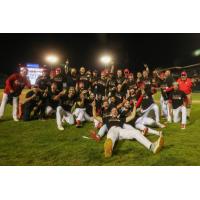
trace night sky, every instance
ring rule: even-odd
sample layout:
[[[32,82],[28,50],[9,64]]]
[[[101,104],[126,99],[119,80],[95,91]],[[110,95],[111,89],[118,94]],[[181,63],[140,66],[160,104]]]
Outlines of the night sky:
[[[65,62],[66,58],[69,58],[71,67],[87,66],[91,68],[100,68],[101,66],[99,58],[102,54],[107,53],[111,54],[114,58],[116,66],[132,68],[132,71],[142,70],[144,62],[148,64],[150,68],[161,67],[182,66],[195,63],[200,62],[200,58],[191,56],[193,51],[200,48],[200,34],[0,34],[0,73],[8,74],[15,71],[18,64],[21,63],[34,63],[45,64],[45,56],[49,53],[56,53],[60,58],[61,63]]]

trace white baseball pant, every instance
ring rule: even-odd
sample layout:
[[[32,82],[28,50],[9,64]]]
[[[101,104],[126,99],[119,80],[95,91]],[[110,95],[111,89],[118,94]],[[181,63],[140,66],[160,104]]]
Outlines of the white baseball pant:
[[[112,149],[114,146],[116,141],[119,140],[127,139],[129,140],[136,139],[137,141],[148,149],[150,149],[150,148],[152,144],[146,137],[141,134],[139,130],[123,129],[124,128],[114,126],[110,128],[107,135],[107,139],[111,139],[112,141]]]
[[[45,110],[45,113],[48,117],[49,116],[56,112],[51,106],[47,106]]]
[[[177,123],[181,121],[182,124],[186,124],[187,114],[187,110],[185,106],[181,106],[176,109],[173,109],[173,120],[176,124]],[[180,116],[181,114],[181,118]]]
[[[153,110],[155,114],[155,120],[158,124],[160,120],[159,112],[159,108],[157,104],[153,103],[154,104],[150,104],[152,105],[147,108],[148,109],[142,110],[143,116],[148,117],[149,113]]]
[[[86,109],[84,108],[76,108],[74,112],[73,111],[74,116],[75,114],[76,120],[82,121],[80,122],[87,121],[93,121],[93,118],[89,116],[86,112]]]
[[[62,126],[62,119],[64,119],[64,121],[65,121],[69,124],[71,125],[74,124],[74,119],[73,115],[69,112],[64,110],[61,106],[58,106],[56,112],[56,118],[57,126]]]
[[[168,100],[164,100],[162,95],[161,94],[160,100],[161,112],[163,116],[167,118],[168,116]]]
[[[142,131],[144,131],[147,127],[148,129],[148,133],[156,135],[160,136],[158,135],[160,135],[159,131],[157,131],[151,128],[150,128],[146,126],[150,126],[152,127],[157,126],[157,124],[155,120],[151,118],[143,116],[141,117],[140,117],[136,120],[135,125],[136,128]]]
[[[108,129],[106,124],[104,124],[99,130],[97,134],[98,135],[102,138],[106,133],[107,131],[108,133]],[[123,128],[125,129],[132,130],[136,130],[137,131],[135,128],[128,124],[123,124]]]
[[[3,95],[0,108],[0,118],[2,118],[4,114],[8,99],[8,94],[4,93],[3,94]],[[17,119],[18,102],[18,97],[12,97],[13,101],[12,104],[13,102],[13,112],[12,110],[13,119]]]

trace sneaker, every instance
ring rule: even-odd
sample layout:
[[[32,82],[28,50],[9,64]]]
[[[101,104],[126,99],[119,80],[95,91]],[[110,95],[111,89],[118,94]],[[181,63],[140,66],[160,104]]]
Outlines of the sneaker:
[[[112,156],[112,140],[109,138],[108,140],[107,138],[104,144],[104,152],[105,158],[108,158]]]
[[[78,128],[82,126],[82,125],[80,120],[76,120],[76,127]]]
[[[148,132],[148,128],[146,127],[142,132],[143,135],[146,136]]]
[[[17,122],[20,120],[17,118],[13,118],[14,121]]]
[[[181,124],[181,129],[183,129],[181,130],[186,129],[186,125],[185,124]]]
[[[64,131],[64,127],[60,125],[61,126],[56,127],[59,129],[57,130]]]
[[[164,139],[162,135],[161,133],[161,135],[157,141],[153,143],[153,147],[152,150],[154,154],[158,153],[162,148],[164,144]]]
[[[101,136],[97,135],[95,131],[91,131],[90,133],[90,137],[96,141],[99,142],[101,138],[99,137]]]

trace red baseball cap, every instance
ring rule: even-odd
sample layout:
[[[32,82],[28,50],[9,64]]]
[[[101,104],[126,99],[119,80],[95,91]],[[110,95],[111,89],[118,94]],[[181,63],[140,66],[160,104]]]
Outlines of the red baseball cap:
[[[129,69],[125,68],[127,69],[124,69],[124,73],[129,73],[130,72]]]
[[[181,74],[181,76],[187,76],[187,74],[184,70]]]

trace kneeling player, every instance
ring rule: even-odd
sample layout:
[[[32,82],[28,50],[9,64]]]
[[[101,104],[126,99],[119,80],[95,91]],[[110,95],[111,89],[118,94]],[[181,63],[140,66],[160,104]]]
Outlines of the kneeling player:
[[[181,121],[181,129],[185,129],[186,127],[187,112],[186,105],[187,98],[186,94],[182,91],[178,89],[179,87],[177,82],[175,82],[173,83],[174,91],[172,91],[170,97],[170,102],[171,100],[173,111],[172,109],[173,115],[173,120],[176,124],[177,123]],[[181,119],[180,117],[181,114]]]
[[[46,102],[45,115],[48,117],[55,113],[56,111],[56,109],[58,106],[61,95],[62,97],[62,92],[59,92],[57,89],[57,85],[54,81],[51,85],[51,89],[47,92],[46,97],[47,101]]]
[[[43,114],[42,111],[44,110],[42,102],[42,94],[41,94],[40,90],[37,85],[35,85],[32,90],[31,90],[26,94],[23,106],[23,119],[24,121],[28,121],[34,119],[41,118]]]

